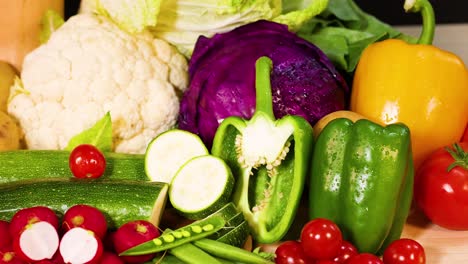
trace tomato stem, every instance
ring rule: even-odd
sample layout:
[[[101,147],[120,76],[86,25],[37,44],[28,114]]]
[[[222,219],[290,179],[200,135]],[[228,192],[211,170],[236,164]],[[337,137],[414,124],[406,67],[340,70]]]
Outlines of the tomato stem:
[[[449,146],[445,148],[448,153],[452,156],[455,161],[449,166],[447,168],[447,172],[450,172],[454,167],[459,166],[463,168],[468,170],[468,152],[465,152],[464,150],[459,144],[455,143],[452,150]]]

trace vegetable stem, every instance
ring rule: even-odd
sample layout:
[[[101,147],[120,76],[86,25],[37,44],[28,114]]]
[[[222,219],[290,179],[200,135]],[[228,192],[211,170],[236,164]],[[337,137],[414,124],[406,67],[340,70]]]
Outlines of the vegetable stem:
[[[432,6],[428,0],[405,0],[404,6],[405,12],[421,13],[423,21],[423,26],[422,31],[419,38],[417,42],[419,44],[423,44],[430,45],[432,44],[435,32],[435,16],[434,11]]]
[[[256,62],[255,66],[256,70],[256,78],[255,82],[256,90],[256,108],[255,112],[262,112],[273,120],[275,119],[273,111],[272,97],[271,88],[270,73],[272,69],[272,62],[270,58],[266,57],[260,57]]]
[[[453,151],[451,148],[447,147],[445,148],[448,153],[453,157],[454,161],[447,169],[447,172],[450,172],[454,167],[459,166],[465,169],[468,169],[468,152],[463,151],[465,150],[458,144],[456,142],[453,146]]]

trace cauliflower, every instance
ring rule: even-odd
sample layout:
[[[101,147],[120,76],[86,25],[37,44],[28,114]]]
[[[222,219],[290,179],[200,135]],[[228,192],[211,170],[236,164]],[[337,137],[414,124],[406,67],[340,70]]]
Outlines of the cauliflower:
[[[186,59],[173,47],[163,40],[156,39],[148,32],[133,34],[127,33],[105,17],[92,14],[79,14],[70,18],[52,34],[47,42],[30,53],[25,58],[21,75],[22,85],[12,86],[8,112],[18,120],[24,132],[24,139],[28,149],[62,149],[66,147],[70,138],[91,127],[109,111],[112,117],[113,141],[114,151],[128,153],[144,153],[150,140],[159,134],[175,126],[179,110],[179,96],[188,86],[188,67]]]

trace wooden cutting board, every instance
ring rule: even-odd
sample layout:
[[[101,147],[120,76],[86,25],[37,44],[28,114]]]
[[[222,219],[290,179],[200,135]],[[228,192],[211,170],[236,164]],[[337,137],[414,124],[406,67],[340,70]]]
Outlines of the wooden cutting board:
[[[411,238],[416,240],[424,246],[426,254],[426,264],[464,264],[468,263],[468,231],[455,231],[442,228],[433,224],[420,212],[413,212],[409,217],[403,232],[402,237]]]

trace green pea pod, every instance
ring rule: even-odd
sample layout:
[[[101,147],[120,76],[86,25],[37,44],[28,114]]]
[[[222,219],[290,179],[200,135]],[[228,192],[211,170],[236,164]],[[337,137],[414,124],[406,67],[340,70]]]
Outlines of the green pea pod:
[[[354,123],[350,120],[345,118],[340,118],[332,121],[322,130],[317,139],[313,155],[310,184],[309,211],[310,218],[326,218],[335,222],[341,229],[345,238],[350,241],[362,252],[377,253],[395,239],[400,238],[411,205],[414,173],[411,147],[410,132],[407,126],[403,124],[392,124],[384,127],[365,119],[359,120]]]
[[[232,116],[227,118],[220,124],[213,141],[212,154],[222,158],[230,166],[236,181],[236,185],[233,194],[233,200],[237,207],[244,215],[249,224],[253,238],[260,243],[269,243],[276,242],[282,239],[289,229],[296,215],[308,172],[308,168],[313,141],[312,128],[304,118],[298,116],[288,115],[276,120],[273,113],[270,78],[272,63],[268,57],[260,57],[256,63],[256,111],[250,120]]]

